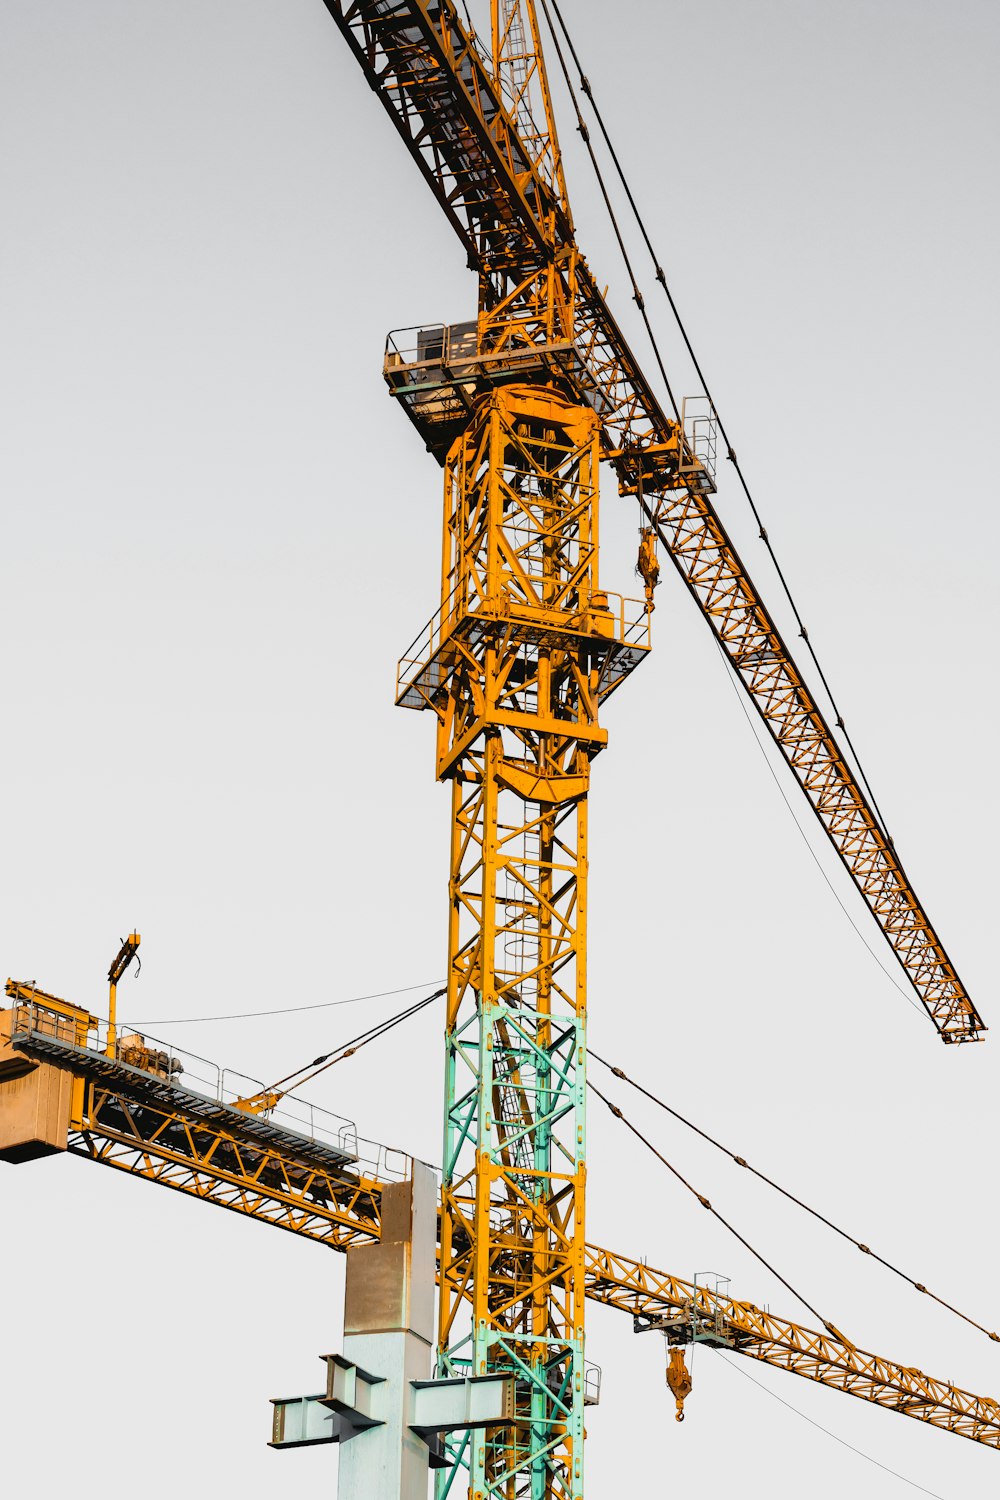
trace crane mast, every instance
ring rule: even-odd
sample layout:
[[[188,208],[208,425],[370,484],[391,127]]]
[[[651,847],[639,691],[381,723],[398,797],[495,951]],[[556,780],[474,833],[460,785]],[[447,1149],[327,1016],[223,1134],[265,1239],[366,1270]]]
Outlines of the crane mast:
[[[473,1495],[582,1496],[587,854],[587,808],[590,762],[606,741],[597,719],[607,665],[614,657],[613,617],[597,580],[597,419],[541,385],[504,387],[490,397],[450,454],[446,474],[445,649],[438,742],[438,776],[453,783],[440,1325],[442,1373],[518,1373],[517,1424],[475,1441],[467,1458]]]
[[[481,274],[479,318],[463,335],[469,354],[500,361],[492,388],[473,396],[466,421],[444,454],[444,543],[440,610],[401,671],[400,703],[436,712],[438,778],[451,782],[450,907],[441,1227],[438,1369],[441,1376],[512,1375],[516,1391],[514,1421],[454,1440],[453,1459],[466,1467],[471,1497],[579,1500],[583,1486],[586,1123],[586,1012],[587,823],[590,762],[607,741],[599,722],[599,704],[639,662],[649,643],[645,606],[613,605],[598,575],[600,419],[553,379],[545,352],[574,350],[574,243],[555,223],[570,220],[533,4],[493,0],[493,61],[500,92],[554,203],[536,265],[521,268],[515,295],[506,293],[511,269],[504,256]],[[439,362],[433,396],[419,416],[434,427],[431,405],[453,411],[462,394],[449,380],[447,351],[428,348],[421,353]]]
[[[701,1341],[760,1359],[991,1445],[1000,1445],[998,1404],[858,1350],[831,1327],[817,1334],[586,1243],[587,872],[590,764],[608,741],[599,710],[648,653],[657,538],[678,569],[945,1041],[975,1040],[985,1029],[873,811],[714,511],[714,478],[689,433],[660,408],[577,247],[533,0],[491,0],[488,49],[461,22],[451,0],[324,0],[463,242],[480,291],[475,321],[389,335],[384,370],[388,387],[444,470],[440,605],[398,664],[396,703],[435,716],[437,778],[451,787],[443,1165],[439,1223],[437,1375],[446,1380],[497,1376],[513,1384],[512,1416],[449,1436],[438,1500],[467,1485],[470,1500],[584,1500],[585,1300],[616,1307],[675,1346]],[[367,1163],[349,1121],[328,1141],[281,1128],[269,1117],[280,1094],[206,1098],[178,1083],[179,1059],[115,1028],[115,985],[139,947],[133,933],[111,967],[111,1025],[97,1048],[98,1019],[29,985],[8,980],[0,1082],[25,1094],[0,1137],[0,1157],[17,1162],[65,1148],[341,1249],[382,1238],[383,1148]],[[599,575],[599,467],[606,459],[644,514],[644,601],[607,592]]]

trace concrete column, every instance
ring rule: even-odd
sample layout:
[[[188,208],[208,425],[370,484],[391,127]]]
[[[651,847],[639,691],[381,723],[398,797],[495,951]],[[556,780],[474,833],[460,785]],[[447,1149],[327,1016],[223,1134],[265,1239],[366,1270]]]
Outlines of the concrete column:
[[[380,1242],[348,1249],[343,1357],[353,1365],[382,1379],[372,1392],[373,1410],[381,1424],[360,1433],[340,1445],[339,1500],[427,1500],[429,1465],[428,1445],[409,1428],[412,1382],[429,1380],[435,1336],[435,1287],[437,1232],[437,1183],[432,1169],[414,1162],[412,1181],[384,1187],[382,1199],[382,1237]]]

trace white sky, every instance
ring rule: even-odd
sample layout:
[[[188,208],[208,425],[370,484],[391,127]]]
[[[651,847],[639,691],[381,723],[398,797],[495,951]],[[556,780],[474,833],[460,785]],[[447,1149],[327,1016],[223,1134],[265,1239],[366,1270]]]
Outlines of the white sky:
[[[302,1004],[438,979],[445,960],[448,796],[434,782],[432,724],[392,708],[394,660],[437,604],[440,474],[381,385],[381,343],[388,328],[470,315],[476,286],[449,231],[320,1],[5,0],[0,9],[0,328],[4,709],[0,961],[5,972],[102,1010],[106,967],[131,924],[143,932],[143,974],[122,987],[125,1018],[165,1018]],[[982,1047],[945,1049],[882,974],[828,891],[763,764],[705,627],[672,572],[663,576],[654,654],[606,712],[612,743],[594,771],[590,948],[592,1041],[762,1168],[990,1326],[999,1325],[993,1159],[1000,1017],[994,962],[997,317],[996,74],[1000,12],[983,0],[767,0],[596,5],[565,6],[738,451],[914,882],[993,1031]],[[281,1483],[332,1493],[335,1456],[267,1450],[269,1396],[309,1390],[340,1335],[341,1258],[67,1157],[0,1173],[0,1274],[7,1289],[0,1385],[5,1472],[41,1493],[225,1491],[263,1500]],[[604,1367],[604,1400],[589,1422],[589,1495],[767,1493],[769,1500],[914,1493],[817,1432],[701,1350],[685,1426],[674,1426],[658,1342],[599,1310],[589,1320],[589,1355]],[[782,1207],[647,1109],[634,1115],[740,1229],[855,1342],[984,1394],[1000,1393],[1000,1350]],[[811,1321],[594,1103],[588,1237],[677,1272],[725,1271],[735,1295]],[[355,1118],[364,1132],[439,1159],[440,1024],[426,1015],[316,1083],[316,1101]],[[949,1500],[995,1495],[1000,1459],[990,1451],[752,1364],[750,1373],[835,1433]],[[267,1079],[399,1007],[390,1000],[300,1017],[159,1029],[180,1045]],[[621,274],[558,89],[581,242],[641,351]],[[636,517],[607,484],[604,585],[631,592]],[[771,602],[775,584],[731,481],[719,504]],[[876,934],[810,828],[819,860],[872,943]]]

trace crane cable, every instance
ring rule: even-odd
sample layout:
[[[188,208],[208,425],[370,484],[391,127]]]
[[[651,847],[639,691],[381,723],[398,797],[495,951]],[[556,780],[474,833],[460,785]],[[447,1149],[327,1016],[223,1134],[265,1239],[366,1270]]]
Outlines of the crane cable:
[[[588,1054],[610,1071],[613,1075],[649,1100],[734,1162],[811,1216],[867,1256],[876,1261],[913,1288],[985,1335],[993,1342],[1000,1342],[1000,1334],[989,1329],[933,1292],[873,1250],[869,1246],[835,1224],[830,1219],[751,1165],[742,1157],[721,1143],[660,1098],[630,1077],[621,1069],[588,1047]]]
[[[1000,1334],[989,1329],[933,1292],[759,1170],[753,1167],[741,1156],[724,1145],[589,1046],[586,1052],[614,1075],[754,1176],[922,1294],[985,1335],[993,1342],[1000,1342]],[[285,1075],[263,1092],[289,1091],[285,1086],[296,1080],[292,1087],[298,1089],[337,1063],[346,1059],[426,1008],[446,993],[447,987],[443,986],[417,1002]],[[836,1337],[843,1336],[800,1294],[712,1206],[597,1087],[591,1079],[587,1086],[715,1217]]]
[[[130,1022],[137,1027],[150,1027],[164,1025],[195,1024],[285,1015],[358,1004],[366,1001],[389,997],[427,988],[431,981],[379,992],[375,992],[342,999],[239,1013],[146,1019]]]
[[[655,278],[663,291],[726,447],[727,458],[732,464],[797,625],[800,637],[804,642],[828,697],[837,727],[842,733],[883,834],[891,846],[893,841],[827,678],[811,640],[720,415],[697,356],[666,279],[664,271],[607,128],[557,0],[550,1],[579,76],[581,90],[590,102],[598,126],[655,269]],[[540,0],[577,118],[579,131],[584,141],[633,284],[633,297],[642,315],[658,366],[663,374],[663,362],[646,313],[644,300],[623,245],[623,240],[596,157],[591,139],[549,10],[549,0]],[[668,383],[668,392],[676,416],[677,407]]]
[[[577,128],[587,146],[593,168],[632,287],[633,298],[640,312],[659,372],[663,381],[675,419],[680,423],[680,412],[666,371],[666,367],[647,312],[644,298],[638,283],[611,200],[606,184],[591,143],[589,131],[571,83],[569,72],[552,19],[548,11],[547,0],[540,0],[577,117]]]
[[[781,1404],[794,1414],[819,1431],[856,1455],[913,1488],[929,1496],[934,1500],[945,1500],[937,1492],[931,1491],[905,1475],[891,1468],[815,1420],[762,1382],[758,1380],[739,1364],[727,1358],[721,1350],[717,1350],[718,1359],[729,1368],[750,1381],[767,1395]]]
[[[613,1115],[622,1122],[698,1201],[714,1217],[812,1314],[834,1338],[850,1347],[854,1347],[837,1328],[822,1315],[787,1279],[728,1222],[705,1195],[701,1194],[653,1144],[625,1114],[622,1110],[603,1094],[593,1082],[588,1080],[588,1087],[608,1108]]]
[[[284,1086],[294,1079],[298,1080],[292,1087],[298,1089],[329,1068],[353,1055],[362,1048],[420,1012],[446,993],[448,987],[444,986],[417,1002],[327,1053],[319,1056],[283,1077],[269,1087],[264,1093],[273,1093],[279,1090],[290,1091]]]

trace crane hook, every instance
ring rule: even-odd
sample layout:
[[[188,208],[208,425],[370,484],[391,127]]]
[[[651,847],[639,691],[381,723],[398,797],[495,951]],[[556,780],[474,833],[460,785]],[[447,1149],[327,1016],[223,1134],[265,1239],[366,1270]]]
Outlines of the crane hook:
[[[660,565],[656,548],[657,539],[655,530],[649,526],[641,529],[636,571],[643,578],[647,608],[651,613],[655,606],[653,600],[653,593],[659,581]]]
[[[675,1399],[676,1410],[675,1421],[684,1422],[684,1403],[692,1388],[692,1377],[686,1366],[682,1347],[673,1347],[670,1352],[670,1357],[666,1372],[666,1382]]]

